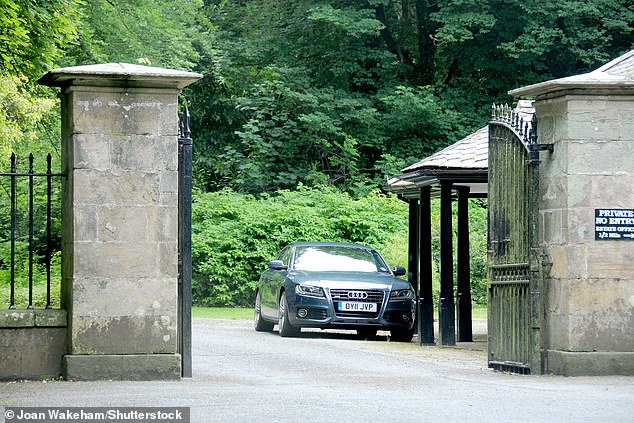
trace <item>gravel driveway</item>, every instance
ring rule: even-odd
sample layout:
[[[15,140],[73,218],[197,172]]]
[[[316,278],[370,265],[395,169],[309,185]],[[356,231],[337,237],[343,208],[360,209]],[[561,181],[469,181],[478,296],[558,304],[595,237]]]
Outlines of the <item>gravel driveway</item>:
[[[486,367],[486,352],[481,344],[463,345],[468,349],[421,347],[414,342],[408,344],[389,342],[386,331],[376,341],[356,340],[351,332],[330,332],[316,330],[302,333],[301,338],[281,338],[275,333],[256,333],[248,320],[194,319],[194,378],[174,382],[21,382],[0,384],[0,405],[9,406],[191,406],[192,422],[423,422],[432,421],[507,422],[630,422],[634,420],[634,377],[591,377],[521,376],[494,372]]]

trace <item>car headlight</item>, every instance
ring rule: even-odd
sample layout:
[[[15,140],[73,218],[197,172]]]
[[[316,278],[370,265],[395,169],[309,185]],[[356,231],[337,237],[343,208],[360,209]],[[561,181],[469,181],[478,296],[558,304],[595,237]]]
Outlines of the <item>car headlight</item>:
[[[309,285],[302,284],[296,286],[296,293],[302,295],[317,297],[325,297],[324,290],[320,287]]]
[[[414,298],[414,292],[410,289],[403,289],[399,290],[395,290],[391,291],[390,295],[390,299],[397,300],[406,300]]]

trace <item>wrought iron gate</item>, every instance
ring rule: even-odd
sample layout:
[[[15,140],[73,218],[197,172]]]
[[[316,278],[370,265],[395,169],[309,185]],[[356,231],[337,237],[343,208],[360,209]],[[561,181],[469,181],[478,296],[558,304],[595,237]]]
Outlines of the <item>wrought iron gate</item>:
[[[178,350],[182,358],[181,373],[183,377],[192,377],[192,330],[191,326],[192,320],[191,314],[192,308],[192,263],[191,230],[192,177],[192,142],[189,121],[189,113],[186,107],[184,114],[179,121],[178,141],[179,145],[178,156],[178,199],[179,217],[178,226],[179,232],[178,236],[179,240],[178,249],[179,254],[178,303],[179,335]]]
[[[539,150],[552,147],[536,144],[536,121],[533,115],[532,122],[527,122],[507,106],[494,106],[492,119],[489,125],[489,180],[488,184],[489,224],[488,254],[489,258],[488,301],[488,320],[489,366],[499,370],[516,372],[525,374],[542,372],[541,357],[541,309],[539,256],[538,249],[538,228]]]

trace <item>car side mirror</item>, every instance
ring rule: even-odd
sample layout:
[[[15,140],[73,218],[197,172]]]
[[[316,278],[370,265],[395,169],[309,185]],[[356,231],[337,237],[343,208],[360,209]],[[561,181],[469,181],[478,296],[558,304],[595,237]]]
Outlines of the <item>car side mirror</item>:
[[[394,266],[394,269],[393,267],[392,271],[395,276],[402,276],[406,274],[406,269],[400,266]]]
[[[269,269],[276,270],[287,270],[288,268],[288,266],[284,264],[281,260],[271,260],[268,265]]]

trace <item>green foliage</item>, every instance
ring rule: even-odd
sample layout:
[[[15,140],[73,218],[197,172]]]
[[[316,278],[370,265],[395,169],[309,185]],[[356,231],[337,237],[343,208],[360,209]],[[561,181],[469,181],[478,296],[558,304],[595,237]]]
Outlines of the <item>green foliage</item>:
[[[375,192],[357,200],[331,187],[308,188],[302,187],[296,191],[280,191],[272,195],[265,195],[259,199],[227,190],[214,193],[197,193],[193,207],[193,225],[194,301],[196,305],[215,306],[247,306],[251,304],[259,275],[268,261],[275,257],[281,248],[291,242],[317,240],[362,243],[380,248],[393,240],[393,233],[401,233],[407,222],[407,209],[406,204],[391,196],[386,196]]]
[[[395,264],[404,265],[407,235],[401,202],[375,193],[389,175],[470,133],[487,122],[491,102],[509,102],[508,90],[543,80],[585,72],[633,48],[634,6],[630,0],[563,0],[559,1],[483,0],[260,0],[238,1],[214,0],[49,0],[0,0],[0,165],[6,170],[10,152],[16,152],[22,164],[31,151],[40,167],[46,153],[53,153],[54,169],[59,169],[59,110],[52,90],[35,89],[33,82],[52,66],[119,61],[202,71],[206,77],[183,93],[192,113],[196,186],[207,192],[197,195],[195,228],[197,302],[236,304],[247,302],[259,267],[284,243],[301,239],[347,240],[374,244]],[[476,301],[484,299],[486,227],[485,209],[472,202],[472,282]],[[19,198],[19,233],[24,233],[25,199]],[[0,184],[0,209],[7,210],[7,186]],[[0,214],[0,238],[6,243],[7,217]],[[54,232],[59,230],[59,210],[55,211]]]
[[[472,302],[483,305],[487,304],[487,274],[488,270],[487,257],[487,235],[488,217],[487,204],[486,200],[478,199],[471,199],[469,203],[470,268]]]
[[[5,75],[23,75],[33,81],[49,70],[64,49],[76,39],[77,34],[76,27],[78,23],[80,0],[50,0],[46,1],[26,0],[0,0],[0,74]]]
[[[301,186],[297,191],[279,191],[272,195],[264,195],[260,198],[227,190],[211,193],[197,192],[193,207],[193,253],[194,273],[193,280],[194,304],[202,306],[248,306],[252,303],[257,280],[268,262],[287,244],[298,241],[327,241],[360,243],[378,248],[390,265],[407,267],[408,223],[408,204],[390,195],[384,195],[374,191],[362,197],[356,198],[327,186],[309,188]],[[479,303],[486,303],[486,210],[480,203],[471,201],[471,229],[476,232],[471,238],[473,300]],[[437,251],[438,233],[438,204],[434,201],[432,216],[433,239]],[[433,285],[437,296],[439,275],[434,271]],[[434,256],[434,269],[438,269],[438,257]]]
[[[16,309],[25,309],[29,304],[29,259],[28,244],[24,242],[16,242],[14,272],[15,277],[14,296]],[[9,241],[3,241],[0,247],[0,309],[9,309],[11,290],[10,284],[11,274],[10,245]],[[47,304],[47,284],[46,267],[44,257],[36,254],[34,258],[33,273],[33,294],[32,298],[34,308],[44,308]],[[60,308],[61,264],[61,255],[58,251],[51,256],[51,307]]]
[[[81,10],[83,17],[80,21],[78,43],[67,50],[64,62],[69,65],[115,62],[135,63],[181,69],[193,69],[200,59],[200,50],[196,47],[205,45],[209,36],[205,22],[197,12],[204,6],[202,0],[182,0],[178,2],[171,0],[90,0],[85,3]]]
[[[50,98],[40,97],[31,92],[26,90],[26,82],[24,77],[12,76],[0,76],[0,127],[0,166],[6,169],[9,163],[10,154],[25,156],[32,152],[45,154],[54,151],[59,151],[59,147],[55,150],[48,144],[49,138],[41,135],[46,134],[46,130],[43,130],[42,123],[50,123],[52,127],[48,129],[56,136],[58,131],[54,125],[58,122],[51,120],[54,113],[60,114],[56,106],[56,101]]]

